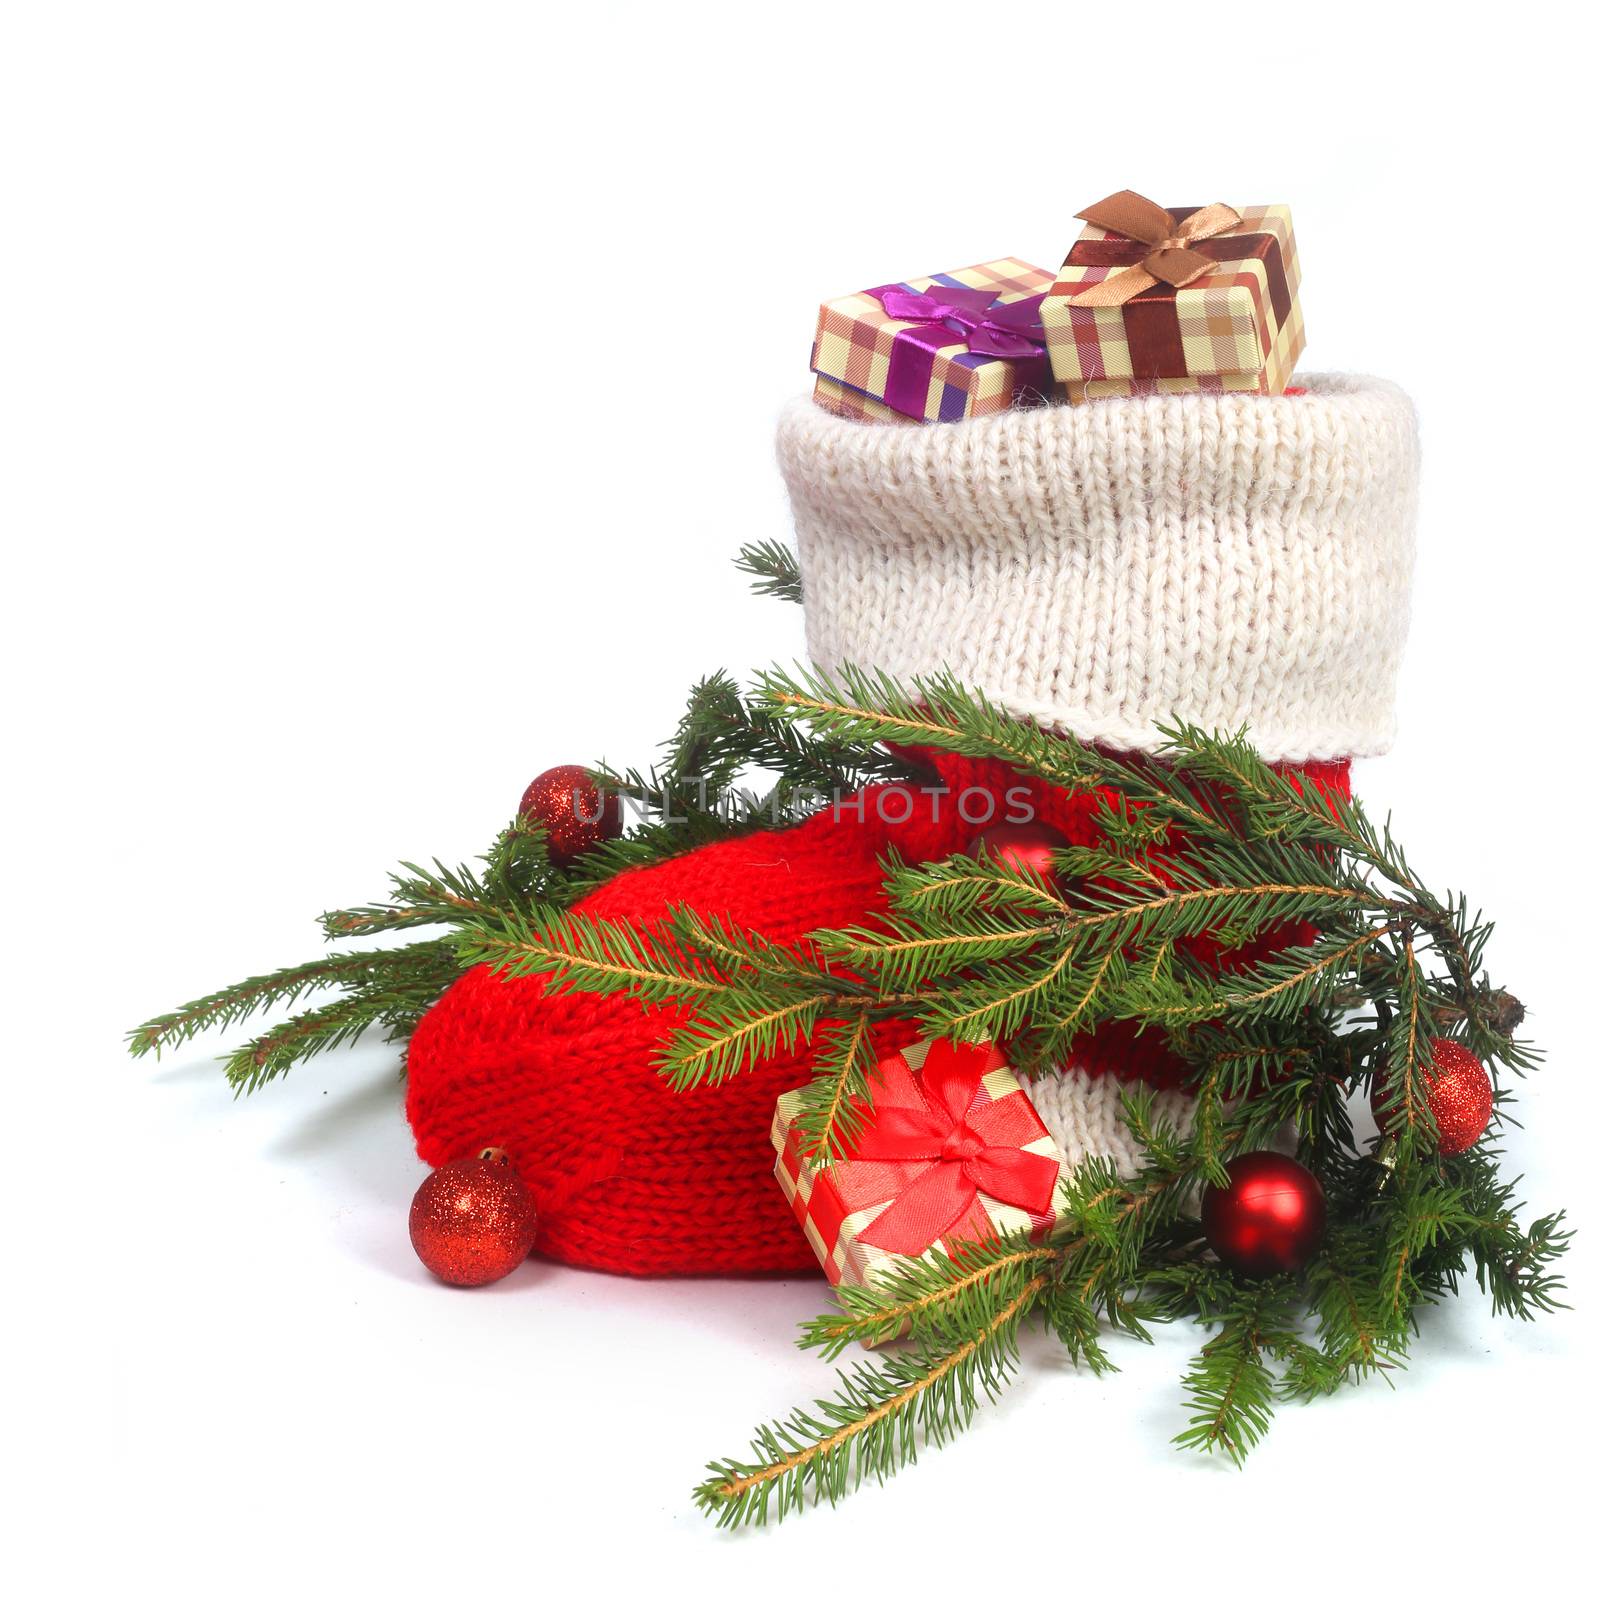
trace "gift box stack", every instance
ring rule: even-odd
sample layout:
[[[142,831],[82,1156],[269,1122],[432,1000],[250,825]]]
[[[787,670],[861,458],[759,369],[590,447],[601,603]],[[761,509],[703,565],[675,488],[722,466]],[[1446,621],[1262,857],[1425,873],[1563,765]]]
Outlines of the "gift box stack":
[[[1077,213],[1086,226],[1055,273],[1012,257],[885,285],[826,302],[820,309],[811,362],[817,403],[836,414],[876,423],[952,421],[1051,402],[1079,404],[1110,396],[1227,391],[1283,393],[1305,344],[1298,258],[1287,206],[1164,208],[1128,190]]]

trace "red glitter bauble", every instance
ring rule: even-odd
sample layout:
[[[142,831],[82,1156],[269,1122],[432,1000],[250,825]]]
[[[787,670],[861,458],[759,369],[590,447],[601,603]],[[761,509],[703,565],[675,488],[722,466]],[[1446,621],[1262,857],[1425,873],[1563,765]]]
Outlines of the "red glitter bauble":
[[[593,773],[578,765],[561,765],[542,773],[526,787],[519,809],[520,816],[544,826],[551,860],[563,865],[605,841],[616,838],[622,832],[622,808],[620,795],[603,789]]]
[[[452,1285],[474,1287],[502,1279],[526,1259],[535,1241],[538,1226],[534,1202],[526,1186],[499,1152],[485,1152],[481,1157],[451,1162],[431,1173],[420,1186],[412,1202],[409,1221],[411,1240],[419,1258],[430,1271]]]
[[[1287,1156],[1267,1151],[1244,1153],[1225,1164],[1230,1186],[1207,1188],[1202,1204],[1202,1222],[1208,1242],[1223,1264],[1246,1277],[1298,1271],[1311,1259],[1321,1242],[1326,1221],[1326,1200],[1321,1183],[1309,1169]]]
[[[1069,842],[1060,832],[1042,823],[999,823],[984,830],[969,845],[966,853],[971,856],[987,858],[1012,870],[1027,868],[1052,883],[1055,879],[1054,852],[1067,846]]]
[[[1429,1105],[1438,1133],[1437,1149],[1442,1156],[1456,1156],[1471,1148],[1485,1132],[1493,1112],[1493,1085],[1482,1063],[1458,1041],[1447,1039],[1432,1040],[1432,1070],[1424,1070]],[[1374,1118],[1381,1132],[1387,1132],[1396,1107],[1379,1108],[1386,1097],[1382,1074],[1373,1085],[1372,1099]]]

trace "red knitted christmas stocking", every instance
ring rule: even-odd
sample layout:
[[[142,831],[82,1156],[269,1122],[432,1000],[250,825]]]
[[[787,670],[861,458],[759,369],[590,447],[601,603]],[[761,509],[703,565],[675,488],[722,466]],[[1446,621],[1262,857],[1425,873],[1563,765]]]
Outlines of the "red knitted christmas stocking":
[[[773,1177],[769,1128],[777,1096],[809,1078],[808,1046],[783,1054],[717,1087],[677,1094],[652,1065],[657,1046],[678,1018],[669,1010],[647,1011],[632,999],[549,992],[541,976],[507,981],[481,966],[463,976],[420,1023],[409,1047],[408,1112],[422,1158],[436,1166],[490,1144],[506,1147],[533,1190],[541,1212],[540,1251],[564,1261],[637,1276],[814,1269],[816,1262]],[[1030,785],[999,765],[932,754],[940,784],[916,790],[879,786],[796,827],[722,842],[658,865],[625,872],[587,897],[578,908],[582,915],[648,926],[680,903],[789,943],[815,930],[866,921],[884,910],[880,858],[892,849],[911,862],[943,858],[966,848],[987,823],[986,809],[971,798],[987,790],[999,818],[1024,790],[1038,818],[1077,844],[1094,843],[1098,796]],[[1178,1066],[1153,1037],[1112,1026],[1074,1050],[1073,1073],[1172,1084]],[[1305,770],[1319,784],[1348,794],[1348,767],[1334,763]],[[912,1025],[890,1022],[874,1041],[884,1051],[910,1042]],[[1081,1126],[1059,1130],[1069,1156],[1095,1144]]]

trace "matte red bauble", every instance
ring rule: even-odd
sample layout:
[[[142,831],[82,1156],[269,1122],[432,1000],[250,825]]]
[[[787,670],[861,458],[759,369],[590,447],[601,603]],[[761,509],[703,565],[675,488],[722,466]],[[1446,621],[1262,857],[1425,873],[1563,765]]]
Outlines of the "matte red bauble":
[[[1320,1181],[1307,1167],[1289,1157],[1268,1150],[1243,1154],[1226,1163],[1229,1187],[1208,1187],[1202,1203],[1202,1222],[1208,1242],[1222,1263],[1246,1277],[1298,1271],[1312,1258],[1322,1240],[1326,1218],[1326,1200]]]
[[[1449,1157],[1461,1154],[1475,1144],[1487,1128],[1493,1112],[1493,1085],[1482,1063],[1458,1041],[1447,1039],[1434,1039],[1431,1046],[1432,1068],[1423,1074],[1427,1087],[1428,1104],[1437,1129],[1439,1154]],[[1395,1108],[1379,1109],[1386,1096],[1382,1075],[1373,1085],[1372,1100],[1374,1118],[1381,1132],[1387,1133]]]
[[[561,765],[538,775],[526,788],[518,812],[525,819],[540,823],[545,830],[551,859],[561,866],[605,841],[616,838],[622,832],[622,807],[620,795],[603,789],[593,773],[579,765]]]
[[[481,1157],[451,1162],[431,1173],[420,1186],[410,1207],[410,1236],[417,1255],[428,1269],[448,1283],[469,1288],[493,1282],[513,1271],[530,1253],[537,1233],[536,1209],[528,1189],[500,1152],[486,1152]]]
[[[1054,852],[1067,846],[1069,842],[1059,831],[1041,823],[998,823],[977,835],[965,852],[976,858],[984,857],[1012,869],[1026,868],[1050,881],[1055,877]]]

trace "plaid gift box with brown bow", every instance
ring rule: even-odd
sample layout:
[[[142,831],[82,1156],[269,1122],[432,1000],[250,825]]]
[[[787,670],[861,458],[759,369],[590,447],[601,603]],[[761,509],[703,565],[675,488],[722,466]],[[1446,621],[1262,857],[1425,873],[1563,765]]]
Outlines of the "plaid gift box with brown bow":
[[[1124,191],[1078,214],[1087,223],[1042,303],[1041,314],[1053,374],[1073,402],[1112,395],[1238,391],[1281,394],[1305,345],[1298,259],[1288,206],[1178,208],[1169,212],[1131,191]]]

